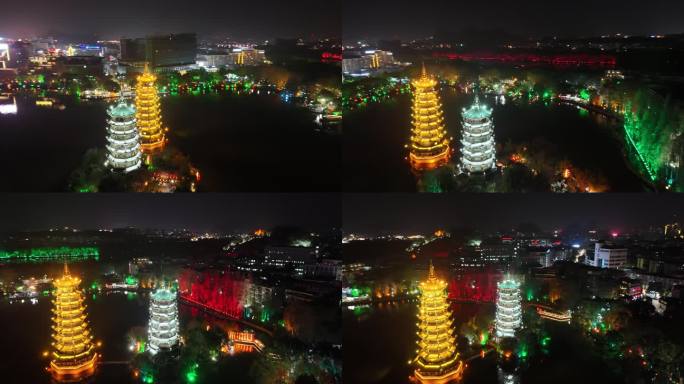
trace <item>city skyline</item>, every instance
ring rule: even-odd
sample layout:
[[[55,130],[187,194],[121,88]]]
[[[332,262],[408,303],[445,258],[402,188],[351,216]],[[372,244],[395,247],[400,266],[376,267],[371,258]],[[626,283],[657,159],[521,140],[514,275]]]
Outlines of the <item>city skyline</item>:
[[[59,227],[86,229],[135,227],[149,229],[190,229],[198,232],[209,231],[252,231],[259,228],[267,229],[276,226],[295,226],[316,230],[324,230],[340,226],[337,197],[323,194],[258,194],[165,195],[135,194],[104,194],[93,196],[70,194],[22,194],[6,195],[0,203],[0,211],[4,217],[13,217],[0,223],[0,231],[44,230]]]
[[[518,225],[530,223],[537,225],[543,230],[561,229],[570,226],[588,226],[620,232],[667,223],[684,215],[684,203],[674,195],[607,194],[575,195],[523,194],[482,194],[460,193],[456,195],[408,194],[396,194],[380,196],[372,194],[348,194],[343,197],[343,228],[346,233],[361,233],[371,235],[394,233],[430,233],[439,228],[443,229],[466,228],[486,231],[509,230]]]

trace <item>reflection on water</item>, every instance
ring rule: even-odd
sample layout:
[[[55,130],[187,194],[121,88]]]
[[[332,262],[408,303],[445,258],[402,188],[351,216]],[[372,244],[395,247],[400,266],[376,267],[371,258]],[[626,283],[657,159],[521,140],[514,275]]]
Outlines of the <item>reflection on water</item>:
[[[309,110],[287,103],[282,103],[269,96],[202,95],[166,97],[161,100],[163,120],[169,126],[170,143],[188,157],[193,164],[202,171],[204,189],[225,191],[276,190],[308,191],[319,190],[339,190],[339,138],[320,132]],[[4,101],[0,100],[0,163],[14,165],[5,169],[3,191],[57,192],[67,190],[69,176],[82,163],[84,155],[90,148],[104,148],[106,143],[107,102],[99,101],[85,102],[64,97],[60,99],[64,109],[55,108],[53,100],[50,107],[37,105],[33,96],[20,95]],[[262,172],[267,166],[268,173]]]
[[[498,383],[501,384],[518,384],[520,383],[520,379],[517,373],[515,372],[510,372],[504,371],[501,367],[497,367],[497,371]]]

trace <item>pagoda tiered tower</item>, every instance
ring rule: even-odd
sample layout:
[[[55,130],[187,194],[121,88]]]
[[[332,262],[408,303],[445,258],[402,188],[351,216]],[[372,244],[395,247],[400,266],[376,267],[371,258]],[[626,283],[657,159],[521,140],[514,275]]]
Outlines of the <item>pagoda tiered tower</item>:
[[[86,319],[86,308],[84,304],[84,297],[79,289],[80,279],[70,274],[65,263],[64,275],[53,282],[56,289],[55,296],[53,300],[52,335],[52,358],[48,369],[55,380],[61,382],[78,381],[94,375],[98,358],[92,341],[93,337]]]
[[[414,379],[420,383],[441,384],[457,381],[461,379],[464,368],[464,364],[456,350],[456,339],[451,310],[447,301],[446,282],[436,277],[433,265],[430,263],[428,279],[420,283],[420,302],[418,316],[418,348],[417,355],[413,361],[416,368],[414,372]]]
[[[514,279],[507,278],[507,279],[497,283],[497,291],[496,312],[495,323],[496,335],[498,338],[505,337],[515,337],[515,333],[522,325],[522,313],[521,304],[520,283]]]
[[[107,157],[105,162],[105,166],[114,171],[121,171],[126,173],[140,168],[141,164],[140,138],[136,124],[136,112],[134,107],[124,101],[121,96],[117,104],[108,108],[107,113],[109,117],[107,131]]]
[[[447,163],[451,155],[450,140],[446,135],[442,107],[436,88],[438,82],[433,78],[428,76],[424,66],[420,77],[412,82],[414,89],[414,94],[412,110],[412,125],[409,157],[411,165],[414,170],[427,170],[439,167]]]
[[[176,292],[168,288],[163,287],[154,291],[150,296],[150,303],[148,333],[148,349],[153,356],[161,350],[170,350],[177,346],[179,339],[179,324]]]
[[[155,83],[157,77],[149,71],[146,64],[144,73],[138,76],[136,86],[136,96],[135,101],[137,125],[141,139],[140,144],[142,152],[152,152],[163,147],[165,143],[165,136],[161,118],[160,106],[160,102]]]
[[[485,105],[480,103],[476,95],[474,103],[469,109],[464,108],[462,113],[463,125],[463,131],[461,141],[462,146],[461,153],[462,154],[460,167],[461,171],[468,174],[477,173],[484,173],[496,169],[495,158],[495,144],[492,117],[492,110]]]

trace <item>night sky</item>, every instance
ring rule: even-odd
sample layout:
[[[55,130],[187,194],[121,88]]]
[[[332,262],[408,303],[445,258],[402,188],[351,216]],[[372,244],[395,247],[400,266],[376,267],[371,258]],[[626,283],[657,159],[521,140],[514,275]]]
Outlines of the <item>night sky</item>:
[[[115,40],[122,36],[135,37],[153,33],[196,32],[206,36],[224,36],[261,39],[279,37],[340,36],[340,0],[294,0],[290,1],[276,0],[224,1],[200,0],[118,0],[114,1],[68,0],[61,1],[49,0],[6,0],[0,8],[0,37],[28,37],[47,34],[86,35]]]
[[[443,195],[423,194],[369,194],[345,195],[343,199],[343,228],[345,233],[381,234],[386,233],[428,233],[438,228],[452,229],[457,228],[468,228],[486,231],[491,230],[509,230],[513,226],[524,223],[535,223],[543,230],[561,229],[569,225],[597,226],[601,229],[624,231],[635,229],[646,229],[651,225],[662,225],[672,220],[675,215],[679,218],[684,218],[684,200],[679,194],[580,194],[574,195],[542,194],[477,194],[460,193]]]
[[[511,34],[530,36],[584,36],[616,33],[631,34],[663,34],[684,32],[684,0],[574,0],[570,1],[536,0],[513,1],[507,0],[489,0],[471,1],[437,0],[401,1],[391,0],[343,0],[343,34],[345,41],[353,41],[362,38],[377,39],[382,38],[387,39],[396,38],[405,40],[430,36],[438,30],[454,32],[469,28],[488,29],[500,29]]]
[[[314,230],[325,230],[340,226],[340,197],[334,194],[179,194],[171,195],[149,194],[38,194],[4,195],[0,201],[0,230],[36,230],[67,226],[84,229],[133,227],[155,229],[189,229],[199,231],[249,231],[259,228],[271,228],[276,225],[299,226]]]

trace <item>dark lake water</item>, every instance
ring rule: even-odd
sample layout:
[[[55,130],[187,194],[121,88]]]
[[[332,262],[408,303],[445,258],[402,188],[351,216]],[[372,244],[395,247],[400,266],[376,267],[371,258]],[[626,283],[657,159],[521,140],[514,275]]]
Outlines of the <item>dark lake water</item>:
[[[409,377],[414,369],[407,362],[414,357],[416,348],[416,323],[417,303],[405,302],[396,304],[386,304],[369,307],[355,311],[343,310],[344,338],[344,382],[358,384],[410,384]],[[554,383],[578,383],[585,382],[618,383],[622,381],[610,373],[583,337],[578,337],[575,329],[566,324],[547,322],[544,327],[551,339],[548,356],[534,360],[529,367],[514,374],[513,380],[506,380],[505,376],[511,372],[501,375],[494,354],[490,354],[485,358],[474,358],[469,362],[461,384]],[[465,321],[476,314],[480,305],[486,305],[493,314],[494,304],[465,303],[467,304],[452,304],[453,317],[456,330]],[[572,369],[568,367],[584,367],[581,369]]]
[[[539,143],[549,152],[557,153],[560,158],[569,160],[576,166],[603,177],[607,182],[611,191],[643,191],[643,186],[639,177],[634,174],[626,162],[621,146],[613,132],[621,128],[614,126],[602,116],[581,111],[573,106],[554,104],[546,106],[540,103],[530,105],[510,102],[503,105],[495,105],[493,98],[484,98],[485,102],[494,109],[493,115],[495,136],[498,145],[510,141],[515,144],[526,143]],[[345,191],[387,191],[408,192],[416,190],[416,181],[405,158],[408,152],[404,147],[409,138],[411,101],[410,96],[402,96],[396,99],[370,105],[365,108],[345,113],[345,131],[343,140],[344,186]],[[447,131],[457,144],[460,135],[462,108],[472,104],[473,96],[442,89],[441,94]]]
[[[417,303],[383,304],[355,312],[344,309],[343,315],[344,337],[344,381],[359,384],[409,384],[408,378],[413,372],[413,368],[407,363],[415,356],[416,342]],[[496,361],[489,357],[485,359],[477,358],[470,362],[462,383],[498,383]],[[452,305],[456,327],[473,315],[476,305],[466,304]]]
[[[0,365],[2,375],[1,384],[46,384],[51,382],[49,374],[44,370],[50,361],[42,357],[42,352],[48,350],[51,340],[51,306],[50,297],[40,297],[37,304],[23,303],[10,303],[6,300],[0,301],[0,328],[3,332]],[[102,341],[102,346],[99,350],[103,362],[118,362],[131,360],[132,355],[128,348],[128,332],[134,328],[147,327],[149,298],[147,293],[117,293],[86,294],[87,318],[96,341]],[[226,377],[233,377],[241,383],[250,384],[254,381],[248,375],[249,369],[256,355],[252,353],[221,358],[217,364],[217,368],[211,371],[211,376],[203,378],[202,383],[224,383]],[[133,378],[131,370],[127,364],[105,364],[100,366],[94,379],[94,383],[114,384],[141,383]],[[39,273],[55,273],[63,267],[59,264],[4,266],[1,272],[2,278],[6,279],[10,276],[43,276]],[[94,262],[74,263],[70,269],[82,278],[82,287],[91,282],[110,266],[103,266]],[[178,304],[181,323],[181,332],[191,321],[205,319],[203,315],[182,304]],[[228,321],[210,319],[213,324],[235,325]],[[117,265],[117,270],[123,266]]]
[[[341,153],[339,136],[318,132],[311,113],[306,109],[283,103],[271,96],[241,95],[224,95],[172,96],[162,98],[162,115],[164,124],[170,128],[169,138],[172,145],[180,149],[203,174],[200,190],[213,191],[281,191],[332,191],[340,189]],[[17,99],[18,111],[17,115],[0,115],[0,163],[5,164],[3,176],[0,180],[0,191],[37,192],[65,190],[69,176],[79,165],[85,152],[90,148],[105,146],[106,102],[82,102],[70,99],[63,100],[66,110],[49,109],[36,107],[33,97],[22,96]]]

